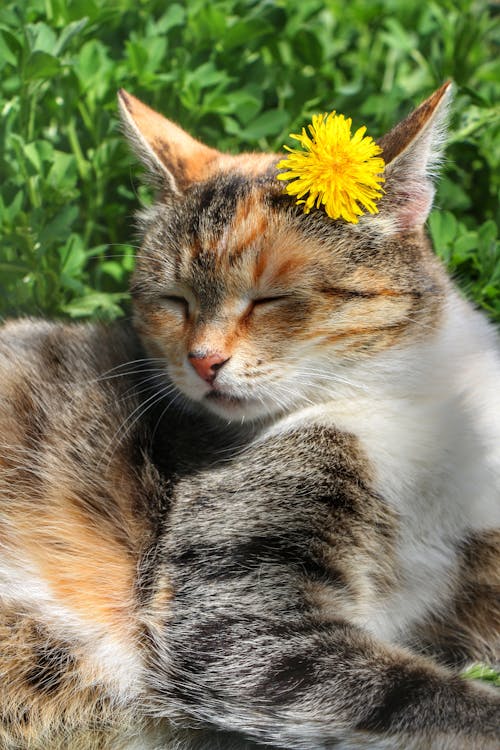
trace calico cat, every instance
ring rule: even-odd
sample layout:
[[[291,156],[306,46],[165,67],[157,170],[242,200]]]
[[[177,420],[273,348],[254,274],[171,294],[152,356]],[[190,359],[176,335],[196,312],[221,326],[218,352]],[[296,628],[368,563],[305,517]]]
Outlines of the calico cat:
[[[445,85],[379,141],[387,167],[380,212],[350,225],[314,209],[308,216],[282,191],[275,154],[226,155],[207,147],[122,90],[119,98],[125,130],[159,187],[157,202],[141,215],[143,238],[132,283],[134,324],[72,326],[33,320],[6,323],[0,335],[0,597],[0,747],[5,749],[250,750],[267,747],[301,750],[351,749],[486,750],[500,745],[500,695],[492,688],[462,680],[457,671],[473,659],[498,663],[500,627],[500,362],[495,334],[483,317],[461,298],[432,252],[423,227],[433,199],[432,175],[439,157],[450,86]]]

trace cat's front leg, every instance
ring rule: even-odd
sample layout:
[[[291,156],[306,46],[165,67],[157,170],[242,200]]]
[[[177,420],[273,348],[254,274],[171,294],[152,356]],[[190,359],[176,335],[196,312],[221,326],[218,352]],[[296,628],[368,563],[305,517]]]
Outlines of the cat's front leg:
[[[397,750],[493,750],[500,746],[500,696],[494,691],[467,682],[426,660],[401,649],[379,642],[358,628],[342,622],[320,625],[309,620],[285,623],[226,612],[224,617],[211,616],[199,617],[196,623],[184,621],[170,624],[170,660],[164,655],[166,669],[160,684],[156,676],[155,703],[158,711],[168,714],[175,705],[183,716],[283,748],[310,750],[370,748]]]
[[[174,726],[169,722],[160,722],[154,731],[146,731],[138,735],[124,744],[117,746],[113,750],[273,750],[269,745],[263,746],[246,739],[241,735],[225,733],[210,729],[184,729]]]
[[[500,745],[500,694],[465,681],[431,661],[374,637],[350,621],[349,614],[362,600],[363,589],[375,590],[379,577],[389,568],[398,521],[364,477],[350,436],[322,431],[309,437],[301,431],[258,444],[236,461],[179,482],[155,568],[155,592],[167,587],[159,605],[145,612],[145,622],[150,622],[149,711],[189,726],[194,722],[241,735],[257,742],[295,750],[375,750],[496,750]]]
[[[159,743],[150,749],[148,745],[146,750],[279,750],[266,743],[265,745],[255,742],[238,733],[223,732],[211,729],[192,729],[184,730],[178,727],[170,727],[164,739],[163,744]],[[129,750],[144,750],[135,746]]]

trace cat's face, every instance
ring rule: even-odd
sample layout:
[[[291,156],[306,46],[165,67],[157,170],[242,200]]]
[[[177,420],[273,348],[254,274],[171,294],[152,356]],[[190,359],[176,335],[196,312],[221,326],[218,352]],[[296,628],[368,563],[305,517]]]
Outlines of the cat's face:
[[[183,143],[165,148],[166,132],[159,141],[157,122],[150,132],[141,117],[151,121],[149,110],[129,96],[124,106],[137,111],[134,120],[147,144],[168,163],[167,188],[155,206],[144,215],[145,235],[132,285],[137,327],[152,357],[164,358],[169,377],[184,395],[227,420],[262,417],[331,398],[337,385],[350,378],[357,365],[393,348],[404,346],[434,327],[438,318],[442,277],[420,228],[430,200],[420,188],[413,205],[404,204],[388,189],[379,216],[362,219],[357,226],[329,219],[321,210],[306,216],[284,192],[276,176],[276,155],[223,156],[190,139],[188,152],[199,150],[190,170]],[[169,143],[181,137],[175,125]],[[415,183],[402,179],[406,189]]]

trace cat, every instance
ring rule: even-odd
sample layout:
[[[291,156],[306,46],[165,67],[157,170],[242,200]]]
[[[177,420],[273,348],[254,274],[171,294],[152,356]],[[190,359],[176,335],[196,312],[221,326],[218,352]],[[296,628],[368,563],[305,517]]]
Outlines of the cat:
[[[357,225],[331,219],[319,208],[307,215],[282,191],[275,154],[227,155],[206,146],[123,90],[118,98],[128,138],[159,188],[156,203],[140,215],[143,239],[131,285],[135,321],[79,326],[35,320],[7,321],[0,334],[0,643],[0,748],[80,750],[255,750],[269,747],[302,750],[351,749],[486,750],[500,745],[500,698],[495,689],[461,678],[458,671],[475,659],[498,664],[500,627],[500,412],[498,343],[491,325],[459,295],[431,248],[423,227],[433,200],[433,177],[441,152],[451,87],[447,83],[379,141],[386,164],[384,190],[378,214],[363,216]]]

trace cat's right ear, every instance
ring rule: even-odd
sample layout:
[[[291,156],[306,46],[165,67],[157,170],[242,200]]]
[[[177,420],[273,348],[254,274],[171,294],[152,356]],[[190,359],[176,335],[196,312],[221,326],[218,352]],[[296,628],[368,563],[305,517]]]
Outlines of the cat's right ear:
[[[133,149],[140,160],[144,163],[150,174],[161,186],[177,194],[181,193],[192,183],[201,181],[206,178],[210,170],[210,165],[220,156],[219,152],[208,147],[196,140],[180,127],[158,113],[121,88],[117,94],[124,131]]]

